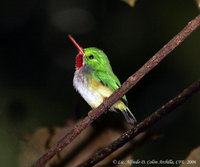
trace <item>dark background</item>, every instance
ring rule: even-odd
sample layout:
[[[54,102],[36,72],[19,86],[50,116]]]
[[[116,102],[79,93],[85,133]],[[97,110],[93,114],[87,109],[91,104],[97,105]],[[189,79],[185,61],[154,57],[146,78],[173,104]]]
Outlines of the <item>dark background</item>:
[[[41,126],[63,126],[68,119],[84,117],[90,109],[87,104],[74,89],[72,83],[74,71],[75,56],[78,52],[66,35],[71,34],[82,47],[94,46],[103,50],[108,56],[115,73],[119,78],[123,82],[140,67],[188,23],[192,19],[200,13],[194,0],[187,0],[150,0],[138,0],[134,8],[119,0],[61,0],[57,1],[53,0],[46,1],[32,0],[9,0],[0,2],[0,127],[0,166],[11,167],[16,166],[20,145],[24,142],[20,137],[26,133],[32,133]],[[130,108],[140,122],[147,116],[198,78],[200,73],[200,30],[199,28],[161,63],[146,76],[131,90],[127,94]],[[200,137],[199,133],[200,127],[200,94],[196,94],[174,112],[157,123],[151,130],[165,136],[161,139],[148,142],[141,148],[136,150],[133,156],[137,159],[184,159],[191,150],[199,145]],[[120,121],[125,121],[121,114]],[[80,112],[74,112],[78,107]]]

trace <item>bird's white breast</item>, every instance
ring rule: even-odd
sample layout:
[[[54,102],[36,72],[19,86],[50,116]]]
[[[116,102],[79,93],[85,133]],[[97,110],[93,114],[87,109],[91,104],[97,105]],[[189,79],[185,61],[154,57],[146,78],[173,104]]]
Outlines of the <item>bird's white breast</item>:
[[[98,106],[102,103],[103,99],[99,93],[95,91],[92,91],[90,88],[90,86],[88,82],[87,77],[84,71],[84,68],[83,67],[75,71],[75,74],[73,80],[73,84],[75,88],[81,95],[85,100],[92,108],[96,108]]]

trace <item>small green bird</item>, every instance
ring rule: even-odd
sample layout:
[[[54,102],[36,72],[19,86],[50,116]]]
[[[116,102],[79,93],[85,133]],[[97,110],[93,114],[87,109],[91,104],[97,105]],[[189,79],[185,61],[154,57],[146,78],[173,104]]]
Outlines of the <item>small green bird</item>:
[[[115,90],[119,88],[121,84],[119,80],[113,72],[108,59],[105,53],[101,50],[94,47],[86,48],[84,49],[78,45],[76,41],[69,35],[69,37],[72,41],[79,51],[79,53],[76,57],[76,69],[73,80],[73,84],[75,88],[92,108],[96,108],[97,107],[103,102],[104,98],[109,97]],[[133,125],[137,122],[135,118],[131,112],[128,107],[128,103],[125,95],[120,100],[115,103],[110,109],[110,111],[121,111],[125,117],[128,123],[132,124]]]

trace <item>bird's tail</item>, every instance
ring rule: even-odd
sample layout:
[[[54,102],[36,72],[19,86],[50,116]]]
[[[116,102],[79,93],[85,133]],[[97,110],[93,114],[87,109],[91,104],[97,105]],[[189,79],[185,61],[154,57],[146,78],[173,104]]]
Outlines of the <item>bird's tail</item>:
[[[120,112],[122,112],[127,122],[133,125],[135,125],[137,122],[136,118],[134,116],[131,112],[127,106],[126,109],[127,110],[123,110]]]

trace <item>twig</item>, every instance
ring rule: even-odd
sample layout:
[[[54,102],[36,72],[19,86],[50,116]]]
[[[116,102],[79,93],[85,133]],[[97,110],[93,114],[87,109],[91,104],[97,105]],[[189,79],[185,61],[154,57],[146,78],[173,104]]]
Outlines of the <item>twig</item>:
[[[32,166],[37,167],[44,167],[45,165],[54,155],[62,150],[70,143],[87,127],[95,120],[107,110],[126,93],[143,77],[151,70],[160,62],[174,49],[200,25],[200,15],[197,16],[197,17],[190,22],[188,24],[186,27],[171,40],[160,50],[148,61],[135,73],[126,80],[119,89],[114,92],[109,98],[105,99],[103,103],[98,107],[95,109],[91,110],[88,114],[88,116],[84,118],[84,120],[77,125],[65,136],[53,146],[50,150],[37,160],[37,162]]]
[[[104,148],[100,150],[82,164],[78,165],[78,167],[88,167],[93,166],[116,150],[121,147],[133,138],[142,132],[143,132],[149,127],[154,124],[159,120],[165,115],[169,113],[180,105],[184,102],[191,96],[200,89],[200,80],[198,80],[191,85],[185,89],[178,95],[169,101],[167,103],[157,110],[143,121],[140,123],[136,125],[137,126],[127,131],[123,134],[116,140],[109,145]]]

